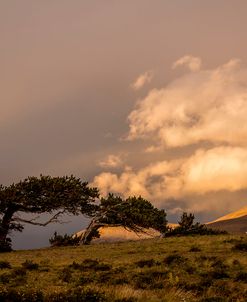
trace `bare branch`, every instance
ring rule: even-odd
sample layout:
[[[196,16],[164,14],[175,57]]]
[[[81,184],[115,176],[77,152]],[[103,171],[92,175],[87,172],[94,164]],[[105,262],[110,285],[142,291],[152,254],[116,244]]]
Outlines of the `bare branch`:
[[[45,226],[51,223],[59,222],[60,223],[65,223],[67,222],[62,222],[58,220],[59,216],[60,216],[66,211],[65,210],[61,211],[60,211],[57,213],[47,221],[43,223],[34,221],[39,218],[39,216],[29,220],[26,220],[19,217],[14,217],[13,220],[20,222],[26,223],[39,226]]]

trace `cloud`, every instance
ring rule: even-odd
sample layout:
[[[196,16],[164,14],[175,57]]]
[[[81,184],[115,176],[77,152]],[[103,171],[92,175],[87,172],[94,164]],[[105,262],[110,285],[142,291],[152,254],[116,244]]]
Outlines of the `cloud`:
[[[134,90],[138,90],[142,88],[145,84],[150,83],[152,79],[154,74],[153,71],[146,71],[146,72],[138,76],[138,77],[131,86]]]
[[[115,155],[112,154],[108,155],[106,159],[99,162],[99,166],[105,168],[115,168],[121,166],[123,164],[122,159],[120,155]]]
[[[176,160],[155,162],[135,171],[129,168],[119,175],[115,173],[105,172],[95,177],[93,184],[100,188],[101,192],[106,195],[109,191],[124,195],[126,197],[130,195],[141,195],[151,200],[159,203],[170,198],[181,198],[192,194],[201,195],[210,192],[215,192],[225,190],[232,191],[236,191],[247,188],[247,150],[243,148],[223,147],[208,149],[199,149],[192,156]]]
[[[201,142],[209,142],[216,144],[246,145],[247,141],[247,70],[239,67],[239,60],[232,60],[227,63],[212,70],[204,70],[187,74],[175,80],[163,88],[159,89],[152,89],[145,98],[138,102],[135,109],[129,114],[128,118],[130,130],[128,138],[132,140],[140,138],[154,139],[159,141],[167,147],[180,147]]]
[[[235,191],[247,188],[247,148],[229,147],[219,147],[207,150],[197,150],[195,154],[186,160],[184,164],[182,165],[183,191],[188,192],[194,192],[200,194],[211,191],[217,191],[222,190]]]
[[[169,209],[172,214],[172,208],[177,208],[195,212],[210,211],[219,213],[225,208],[232,209],[243,206],[243,200],[233,198],[238,197],[247,190],[247,69],[242,67],[239,60],[233,59],[224,64],[213,69],[199,70],[201,60],[186,56],[174,63],[174,67],[186,64],[194,71],[179,77],[160,89],[152,88],[145,97],[137,102],[135,107],[128,117],[129,126],[128,141],[145,140],[145,148],[141,145],[138,155],[143,154],[148,160],[136,165],[132,161],[132,167],[128,166],[120,173],[104,172],[94,177],[93,184],[99,188],[104,195],[110,192],[121,194],[125,197],[132,195],[141,195],[158,205]]]
[[[195,57],[190,55],[186,55],[179,59],[177,61],[173,63],[172,68],[174,69],[181,66],[185,66],[189,68],[190,71],[199,71],[201,68],[202,63],[200,58],[199,57]]]

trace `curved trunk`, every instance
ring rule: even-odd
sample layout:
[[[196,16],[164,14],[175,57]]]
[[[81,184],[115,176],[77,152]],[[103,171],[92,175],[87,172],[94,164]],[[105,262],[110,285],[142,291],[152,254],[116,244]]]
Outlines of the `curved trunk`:
[[[80,244],[85,245],[90,243],[94,237],[94,236],[97,231],[102,225],[103,224],[98,223],[96,219],[92,219],[92,220],[88,226],[85,231],[82,235],[80,242]]]
[[[9,208],[4,214],[0,224],[0,245],[2,245],[6,243],[6,239],[9,232],[10,225],[12,218],[13,215],[15,211],[14,210]]]

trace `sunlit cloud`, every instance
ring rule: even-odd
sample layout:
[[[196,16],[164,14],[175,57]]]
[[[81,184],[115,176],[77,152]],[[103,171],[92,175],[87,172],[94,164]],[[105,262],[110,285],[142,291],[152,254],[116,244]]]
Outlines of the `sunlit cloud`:
[[[224,147],[220,147],[206,150],[202,149],[197,150],[192,156],[178,160],[164,161],[156,162],[148,165],[136,171],[132,169],[125,170],[119,175],[109,172],[101,174],[95,177],[94,184],[100,188],[103,194],[112,191],[122,194],[126,196],[133,195],[141,195],[156,201],[164,200],[164,196],[168,198],[174,197],[178,198],[190,194],[203,194],[208,192],[224,190],[235,191],[247,188],[247,150],[242,148]]]
[[[179,59],[177,61],[173,63],[172,68],[174,69],[181,66],[185,66],[190,69],[188,70],[195,71],[199,71],[201,68],[202,62],[200,58],[199,57],[195,57],[190,55],[186,55]]]
[[[147,71],[145,72],[137,77],[137,78],[131,86],[134,90],[138,90],[142,88],[144,86],[152,81],[154,75],[153,71]]]
[[[123,163],[122,157],[121,155],[117,155],[111,154],[109,155],[103,160],[99,162],[99,166],[105,168],[113,168],[120,167]]]
[[[204,70],[187,74],[175,80],[163,88],[159,89],[152,89],[145,98],[138,102],[135,109],[130,113],[128,118],[130,128],[129,135],[129,139],[148,138],[146,139],[154,138],[159,141],[167,147],[179,147],[205,141],[207,142],[236,145],[246,145],[247,137],[247,70],[239,67],[237,60],[232,60],[227,63],[212,70]]]
[[[104,172],[94,178],[93,184],[99,187],[102,193],[114,192],[125,196],[134,195],[141,195],[164,207],[169,206],[171,200],[186,200],[186,208],[196,211],[208,209],[217,209],[225,202],[221,200],[217,206],[214,201],[201,204],[197,202],[203,195],[225,191],[230,192],[237,192],[247,188],[247,100],[247,69],[241,66],[240,61],[236,59],[232,59],[226,63],[213,69],[201,70],[201,58],[186,56],[174,62],[173,68],[185,65],[192,71],[179,77],[160,89],[151,89],[144,98],[138,101],[136,106],[128,116],[129,128],[128,141],[143,140],[150,145],[139,152],[151,154],[157,152],[162,156],[162,152],[166,150],[190,148],[191,152],[183,156],[178,152],[170,159],[161,159],[153,157],[152,161],[140,167],[129,167],[120,173]],[[174,208],[179,206],[174,201]],[[241,204],[242,200],[234,202]],[[184,204],[179,204],[180,210]]]

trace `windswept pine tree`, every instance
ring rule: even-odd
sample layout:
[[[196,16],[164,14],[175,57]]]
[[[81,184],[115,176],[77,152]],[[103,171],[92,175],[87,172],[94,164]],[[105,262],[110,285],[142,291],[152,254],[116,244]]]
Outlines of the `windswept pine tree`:
[[[154,207],[150,202],[146,200],[141,197],[130,197],[126,199],[122,199],[120,196],[116,196],[110,193],[107,198],[101,198],[100,203],[97,207],[97,209],[85,231],[83,233],[81,239],[81,244],[89,244],[93,238],[97,238],[100,236],[99,231],[100,227],[113,226],[121,226],[130,231],[133,231],[137,233],[141,233],[146,232],[147,228],[152,228],[158,231],[164,235],[167,230],[167,226],[166,213],[164,210],[160,210]]]
[[[41,226],[45,226],[54,222],[59,222],[59,218],[64,214],[71,214],[76,215],[83,214],[89,216],[93,216],[96,209],[95,202],[99,195],[97,188],[90,188],[87,182],[84,182],[80,179],[73,176],[56,177],[44,176],[38,177],[29,177],[24,180],[9,186],[0,186],[0,251],[11,250],[11,239],[8,237],[12,231],[22,231],[24,227],[24,223]],[[50,219],[45,222],[38,221],[37,217],[30,219],[24,219],[20,216],[23,214],[36,214],[38,215],[46,213],[51,215]]]

